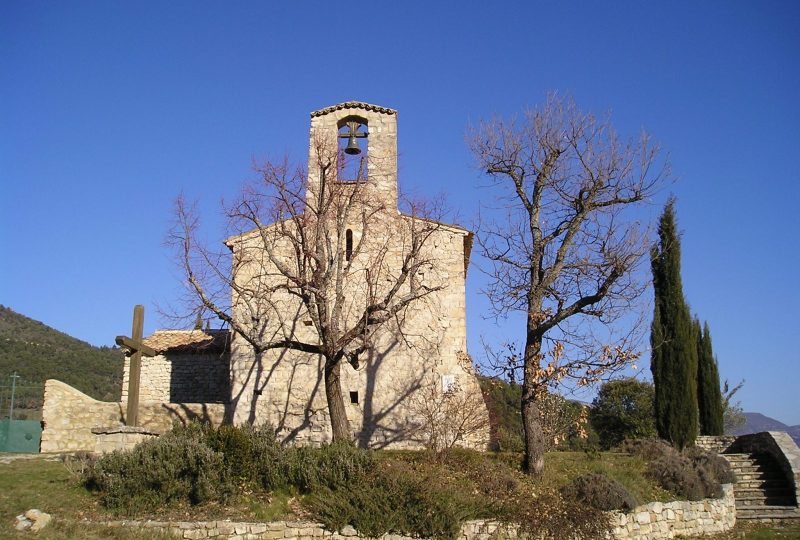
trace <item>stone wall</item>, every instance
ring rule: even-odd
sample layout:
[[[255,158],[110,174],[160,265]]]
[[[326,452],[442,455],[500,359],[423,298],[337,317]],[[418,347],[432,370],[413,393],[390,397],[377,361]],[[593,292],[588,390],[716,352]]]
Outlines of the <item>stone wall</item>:
[[[446,385],[457,385],[460,391],[480,405],[485,422],[485,429],[466,438],[463,445],[485,450],[488,443],[488,417],[478,383],[469,360],[464,354],[466,346],[465,295],[465,231],[443,227],[430,237],[431,257],[439,262],[435,268],[427,268],[422,279],[432,287],[444,287],[412,304],[397,320],[390,321],[372,336],[373,347],[359,359],[358,370],[345,363],[341,369],[341,384],[347,413],[355,438],[360,446],[375,448],[420,448],[425,442],[424,429],[426,410],[423,395],[436,393],[440,398]],[[289,350],[269,350],[256,359],[250,346],[238,335],[232,341],[231,363],[233,420],[236,424],[268,422],[277,428],[281,440],[302,444],[317,444],[331,440],[331,432],[324,387],[321,356]],[[298,324],[293,315],[301,311],[290,298],[282,312],[292,314],[286,318],[287,330],[303,341],[315,342],[314,330],[300,313]],[[390,241],[387,266],[400,266],[403,246],[402,234],[410,224],[402,220],[393,230],[397,233]],[[357,283],[348,288],[343,312],[357,313],[367,300]],[[240,267],[237,277],[245,284],[249,278],[247,269]],[[237,245],[234,254],[258,248],[251,245]],[[253,267],[252,275],[262,275],[271,271]]]
[[[724,484],[723,489],[723,497],[719,499],[706,499],[698,501],[675,501],[664,503],[655,502],[640,506],[628,513],[614,513],[611,518],[616,521],[612,537],[621,540],[646,540],[652,538],[672,538],[713,534],[726,531],[734,527],[736,518],[735,502],[732,484]]]
[[[95,443],[94,452],[101,453],[111,452],[116,450],[129,451],[139,444],[147,440],[158,436],[158,433],[142,428],[123,426],[93,427],[91,431],[95,436]]]
[[[698,501],[676,501],[668,503],[652,503],[640,506],[629,514],[611,513],[612,521],[615,525],[611,537],[617,540],[644,540],[713,534],[731,529],[735,523],[735,510],[732,485],[723,486],[724,496],[721,500],[709,499]],[[267,523],[219,521],[199,522],[116,521],[105,523],[111,527],[129,526],[169,531],[177,537],[186,539],[227,538],[258,540],[262,539],[311,540],[325,537],[334,540],[368,540],[349,525],[338,532],[331,533],[315,522],[287,522],[283,521]],[[458,540],[514,539],[518,537],[514,528],[507,528],[496,522],[484,520],[473,520],[463,524]],[[412,540],[412,537],[395,534],[382,535],[381,540]]]
[[[140,402],[187,403],[226,403],[230,398],[230,385],[229,360],[227,355],[215,352],[205,353],[166,352],[153,357],[142,356],[140,379]],[[130,356],[126,356],[124,365],[121,402],[127,402],[128,393]]]
[[[121,425],[124,417],[123,406],[118,403],[100,402],[88,396],[60,381],[50,379],[46,381],[42,414],[43,429],[40,448],[40,452],[95,451],[96,438],[91,429],[103,425]]]
[[[715,452],[719,454],[730,448],[736,439],[735,436],[724,436],[698,436],[695,441],[696,446],[702,449]]]
[[[771,455],[781,467],[785,476],[792,484],[795,490],[795,506],[800,505],[800,450],[791,437],[786,432],[763,432],[739,436],[731,449],[736,452],[751,453],[765,453]]]
[[[132,434],[123,434],[120,430],[115,434],[108,433],[104,428],[117,428],[125,425],[125,404],[98,401],[62,382],[53,379],[46,381],[42,417],[43,427],[40,452],[69,452],[78,451],[99,452],[108,450],[107,440],[116,438],[126,443],[137,438]],[[163,433],[172,428],[174,422],[186,423],[193,420],[209,422],[217,426],[226,419],[226,406],[222,404],[168,403],[149,402],[140,404],[139,419],[141,426],[146,432]]]

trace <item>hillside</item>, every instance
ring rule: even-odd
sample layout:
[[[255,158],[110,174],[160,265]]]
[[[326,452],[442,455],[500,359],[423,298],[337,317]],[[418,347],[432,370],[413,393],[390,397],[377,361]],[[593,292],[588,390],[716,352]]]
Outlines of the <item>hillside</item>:
[[[19,386],[41,386],[48,378],[58,379],[97,399],[114,402],[120,398],[123,356],[119,348],[95,347],[18,313],[7,307],[0,305],[0,387],[10,385],[10,376],[16,371],[20,378],[16,381]],[[17,408],[41,408],[41,388],[21,388],[17,395]],[[0,399],[8,393],[8,388],[2,388]]]

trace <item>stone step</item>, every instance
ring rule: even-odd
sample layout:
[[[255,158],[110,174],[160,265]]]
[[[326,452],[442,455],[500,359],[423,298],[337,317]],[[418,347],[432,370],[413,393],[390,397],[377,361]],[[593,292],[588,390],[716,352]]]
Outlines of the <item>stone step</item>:
[[[754,459],[750,454],[721,454],[721,456],[727,460],[732,463],[744,462],[749,461]]]
[[[782,469],[776,465],[772,463],[767,463],[757,461],[753,463],[743,463],[731,464],[731,468],[735,471],[779,471]]]
[[[734,484],[735,491],[753,489],[760,489],[765,490],[787,488],[789,487],[784,478],[775,478],[773,479],[761,479],[739,480]]]
[[[727,454],[722,455],[727,459],[736,478],[734,486],[734,494],[737,519],[767,522],[779,522],[787,520],[800,520],[800,512],[795,505],[795,496],[794,487],[790,485],[780,467],[770,456],[758,454]]]
[[[743,487],[735,486],[734,491],[736,498],[743,498],[756,496],[781,497],[789,497],[794,498],[795,492],[792,488],[784,484],[772,487],[751,487],[747,488]]]
[[[758,507],[781,506],[793,506],[794,498],[783,496],[776,497],[756,496],[755,497],[739,498],[735,498],[735,504],[737,509]]]
[[[784,520],[800,520],[800,512],[796,506],[765,506],[742,509],[737,506],[736,517],[743,520],[773,520],[777,519]]]
[[[775,480],[780,481],[785,479],[783,473],[779,472],[734,472],[737,484],[742,481],[752,481],[756,480],[767,481]]]

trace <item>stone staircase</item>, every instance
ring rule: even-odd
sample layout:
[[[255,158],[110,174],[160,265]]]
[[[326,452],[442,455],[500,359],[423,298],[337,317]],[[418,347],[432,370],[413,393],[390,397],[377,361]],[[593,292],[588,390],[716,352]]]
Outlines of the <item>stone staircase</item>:
[[[800,521],[800,512],[796,504],[794,487],[786,477],[776,460],[768,454],[725,453],[721,455],[729,461],[737,479],[734,488],[737,520],[774,521],[795,520]]]

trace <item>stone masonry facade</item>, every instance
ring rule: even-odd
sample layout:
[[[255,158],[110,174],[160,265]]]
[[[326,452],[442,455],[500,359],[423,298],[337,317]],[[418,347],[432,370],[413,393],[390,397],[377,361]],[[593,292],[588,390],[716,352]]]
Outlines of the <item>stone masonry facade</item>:
[[[436,222],[422,255],[433,262],[418,276],[427,286],[443,288],[419,300],[373,336],[373,347],[356,369],[345,363],[342,368],[341,387],[354,437],[361,446],[376,448],[418,448],[423,443],[418,434],[425,421],[420,412],[422,395],[442,394],[452,386],[482,402],[481,392],[466,352],[465,281],[473,233],[460,227]],[[353,245],[362,245],[362,254],[354,258],[349,280],[344,284],[345,312],[358,312],[368,299],[363,274],[376,271],[369,254],[381,253],[380,279],[374,279],[378,297],[402,265],[414,227],[421,221],[399,211],[397,183],[397,114],[394,110],[351,101],[312,113],[310,134],[307,199],[313,201],[320,184],[319,148],[336,148],[340,127],[354,118],[367,128],[367,178],[360,184],[343,182],[360,193],[347,225]],[[270,422],[284,441],[302,444],[319,444],[331,440],[331,431],[323,379],[323,359],[317,355],[282,349],[269,350],[256,359],[249,344],[237,334],[231,341],[231,413],[234,424]],[[264,262],[264,243],[272,231],[268,228],[228,239],[237,271],[234,279],[242,288],[268,274],[285,280],[271,261]],[[295,336],[299,341],[312,342],[317,338],[308,315],[303,313],[296,298],[287,295],[276,311],[288,315],[265,332]],[[488,441],[488,414],[482,404],[487,428],[462,442],[466,447],[485,448]],[[246,325],[253,308],[233,295],[234,318]],[[291,262],[294,252],[277,236],[269,250],[285,249],[283,260]],[[364,233],[362,218],[365,212],[375,216],[368,233]]]
[[[228,354],[212,353],[173,353],[163,352],[155,357],[143,356],[140,380],[140,402],[191,403],[227,403],[230,398],[229,363]],[[121,401],[127,403],[129,379],[129,364],[130,358],[126,355],[124,366]]]

